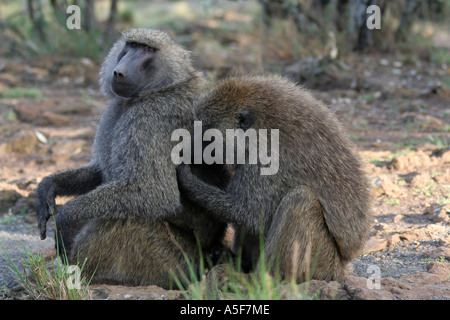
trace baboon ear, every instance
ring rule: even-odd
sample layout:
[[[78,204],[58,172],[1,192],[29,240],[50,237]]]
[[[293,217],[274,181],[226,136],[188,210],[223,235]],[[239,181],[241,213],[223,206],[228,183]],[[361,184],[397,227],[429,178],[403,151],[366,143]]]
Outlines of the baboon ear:
[[[246,130],[252,126],[254,122],[254,118],[251,112],[247,109],[244,109],[239,113],[238,118],[238,123],[239,127],[245,131]]]

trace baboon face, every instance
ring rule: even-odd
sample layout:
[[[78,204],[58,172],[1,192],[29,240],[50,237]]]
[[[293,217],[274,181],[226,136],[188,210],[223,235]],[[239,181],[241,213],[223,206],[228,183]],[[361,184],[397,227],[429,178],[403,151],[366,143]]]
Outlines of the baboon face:
[[[135,97],[155,91],[186,80],[191,77],[195,72],[190,59],[190,53],[175,42],[168,33],[158,30],[136,28],[138,29],[131,29],[123,33],[121,38],[113,46],[105,60],[100,71],[100,85],[101,91],[106,97],[111,98],[121,97],[127,99]]]
[[[151,80],[157,66],[155,62],[158,51],[157,49],[145,44],[134,42],[126,42],[124,47],[117,57],[117,63],[113,71],[111,84],[111,88],[114,93],[119,96],[128,98],[138,95],[148,84],[149,80]]]

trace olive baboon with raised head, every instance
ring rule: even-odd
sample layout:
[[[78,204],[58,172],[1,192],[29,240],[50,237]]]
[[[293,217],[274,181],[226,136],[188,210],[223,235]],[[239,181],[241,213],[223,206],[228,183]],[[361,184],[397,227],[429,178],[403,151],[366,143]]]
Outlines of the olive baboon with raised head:
[[[347,137],[337,119],[330,110],[303,88],[280,76],[272,75],[251,75],[227,79],[198,101],[194,108],[194,117],[202,122],[203,130],[216,127],[225,138],[226,129],[279,129],[279,166],[277,174],[261,175],[262,164],[234,164],[235,174],[225,189],[220,189],[195,177],[187,164],[177,168],[179,185],[189,199],[208,210],[219,220],[232,222],[237,229],[233,250],[237,253],[241,249],[244,270],[260,266],[260,231],[262,226],[266,261],[273,275],[280,275],[285,279],[293,277],[299,282],[308,278],[343,281],[347,264],[362,247],[368,234],[371,221],[368,183],[354,145]]]
[[[192,67],[189,52],[174,42],[166,32],[149,29],[132,29],[125,32],[111,49],[100,70],[101,91],[110,101],[102,115],[94,141],[92,159],[88,165],[59,172],[44,178],[38,187],[36,207],[41,238],[46,238],[46,224],[55,207],[55,196],[72,195],[77,196],[62,207],[55,217],[60,253],[67,252],[69,263],[88,260],[83,270],[87,274],[94,273],[94,281],[139,285],[153,284],[168,288],[172,271],[180,270],[189,274],[184,254],[189,258],[194,267],[199,263],[199,245],[205,255],[217,249],[226,227],[225,223],[211,220],[206,212],[194,207],[179,193],[175,167],[170,158],[174,143],[170,141],[173,130],[192,126],[192,103],[199,93],[204,80],[201,74]],[[214,170],[197,168],[196,173],[209,182],[224,187],[226,174],[214,176]]]

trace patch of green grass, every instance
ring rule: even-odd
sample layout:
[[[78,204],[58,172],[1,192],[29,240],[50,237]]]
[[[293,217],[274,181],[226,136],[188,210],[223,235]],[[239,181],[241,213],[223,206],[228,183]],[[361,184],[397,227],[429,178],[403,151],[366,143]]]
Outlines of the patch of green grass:
[[[412,150],[407,149],[405,150],[399,150],[393,153],[386,156],[385,159],[386,161],[390,161],[394,159],[396,157],[402,155],[406,155],[412,152]]]
[[[400,200],[398,199],[388,199],[390,200],[386,200],[385,203],[385,204],[392,205],[400,205]]]
[[[357,134],[350,134],[348,135],[350,140],[354,141],[358,141],[362,139],[362,136]]]
[[[440,79],[440,80],[446,87],[450,87],[450,76],[445,76]]]
[[[10,54],[28,57],[38,55],[48,55],[57,54],[70,56],[87,57],[97,61],[106,51],[110,47],[110,43],[105,43],[104,32],[93,28],[88,33],[83,30],[71,30],[66,27],[66,21],[67,17],[65,10],[61,12],[56,13],[51,9],[50,2],[44,1],[36,1],[34,9],[35,15],[41,17],[39,24],[44,35],[43,40],[36,28],[26,14],[17,14],[23,11],[23,6],[16,8],[4,16],[5,24],[22,36],[27,41],[19,44],[26,50],[11,50]],[[4,7],[8,8],[9,3]]]
[[[441,64],[450,64],[450,54],[448,50],[444,48],[434,48],[433,52],[431,53],[430,60],[433,62]]]
[[[42,95],[42,90],[38,88],[11,88],[7,89],[4,89],[0,90],[0,98],[40,98]]]
[[[25,258],[21,261],[21,265],[17,266],[7,252],[0,255],[8,264],[9,269],[13,272],[19,282],[33,299],[68,300],[82,300],[90,298],[88,287],[81,288],[71,288],[71,272],[70,266],[63,264],[59,259],[51,261],[50,267],[43,254],[38,252],[31,252],[31,250],[24,248]]]
[[[419,263],[422,264],[427,264],[433,262],[446,262],[446,258],[443,256],[441,256],[435,259],[431,258],[426,258],[420,261]]]
[[[8,122],[13,122],[17,120],[17,116],[13,109],[9,109],[7,113],[6,114],[5,116],[4,114],[4,119]]]
[[[354,127],[361,128],[367,127],[369,123],[367,122],[369,121],[361,121],[356,123],[355,122]]]
[[[423,187],[420,186],[413,189],[416,193],[422,194],[427,196],[431,196],[434,191],[436,191],[436,186],[433,180],[428,180],[426,185],[427,186]]]
[[[431,172],[430,175],[432,178],[438,177],[439,176],[443,174],[439,172]]]
[[[214,274],[217,270],[212,268],[209,275],[205,276],[205,271],[204,266],[200,263],[200,272],[203,276],[199,279],[188,258],[187,261],[190,267],[190,275],[175,276],[174,279],[180,290],[185,290],[184,295],[186,299],[200,300],[207,299],[259,300],[281,300],[287,297],[291,299],[313,299],[317,298],[308,293],[309,289],[308,282],[300,286],[295,282],[296,276],[294,276],[289,280],[282,280],[278,271],[279,269],[277,261],[272,261],[267,263],[264,251],[263,236],[261,232],[260,239],[260,255],[258,264],[253,272],[246,274],[240,272],[240,260],[241,254],[239,251],[235,260],[225,261],[220,267],[225,269],[219,272],[225,272],[226,282],[220,283],[221,280]],[[311,274],[313,272],[316,261],[312,261]],[[197,281],[187,286],[185,285],[194,279]],[[272,271],[269,273],[269,265],[273,266]],[[308,277],[305,281],[311,280]]]
[[[445,137],[433,136],[428,136],[428,140],[433,144],[437,146],[437,147],[441,149],[445,149],[449,147],[449,139]]]
[[[6,225],[4,224],[10,224],[15,222],[18,221],[23,218],[23,217],[26,213],[25,209],[23,209],[20,213],[16,214],[13,214],[10,209],[10,211],[2,217],[0,219],[0,224]]]
[[[85,300],[91,298],[91,294],[84,278],[76,279],[80,281],[80,287],[74,287],[72,281],[74,266],[70,266],[62,263],[60,259],[52,260],[50,266],[41,252],[32,252],[30,249],[24,248],[25,258],[21,261],[20,266],[16,265],[7,251],[3,248],[6,253],[0,255],[7,263],[9,268],[13,273],[18,281],[32,298],[38,300],[46,299],[53,300]],[[83,266],[77,270],[82,270]],[[74,276],[78,276],[77,271]]]
[[[14,261],[2,244],[0,243],[3,253],[0,251],[0,256],[4,259],[7,264],[9,269],[14,275],[19,284],[25,289],[32,299],[41,300],[84,300],[91,299],[92,295],[88,285],[93,278],[93,274],[89,280],[81,276],[86,260],[82,264],[78,263],[75,265],[69,265],[66,253],[55,259],[51,259],[50,263],[46,261],[45,257],[42,252],[33,252],[28,248],[24,248],[23,252],[25,256],[18,266]],[[59,251],[58,240],[56,243],[56,250]]]
[[[378,167],[380,167],[382,165],[383,161],[379,159],[375,158],[377,159],[368,159],[367,161],[372,164]]]
[[[361,98],[366,101],[370,101],[376,99],[378,99],[381,95],[381,93],[379,92],[373,92],[375,93],[370,93],[361,95]]]
[[[419,144],[419,141],[415,140],[406,140],[408,141],[403,141],[394,143],[395,147],[399,149],[408,149],[412,148],[418,144]],[[411,152],[411,150],[406,151],[402,150],[404,151],[397,151],[400,152],[406,152],[401,154],[407,154]]]

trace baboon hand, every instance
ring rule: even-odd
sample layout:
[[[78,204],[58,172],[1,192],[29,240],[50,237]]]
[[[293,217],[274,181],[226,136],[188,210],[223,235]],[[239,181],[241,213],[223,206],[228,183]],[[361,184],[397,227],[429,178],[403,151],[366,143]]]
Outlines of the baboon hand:
[[[38,222],[38,226],[40,233],[40,237],[43,241],[46,237],[46,226],[47,222],[50,217],[56,210],[55,195],[54,188],[51,181],[45,178],[38,187],[37,194],[37,200],[35,208],[37,213]]]
[[[209,207],[209,202],[211,201],[215,202],[219,198],[224,197],[224,191],[220,189],[216,186],[211,185],[200,179],[193,173],[190,166],[185,164],[177,166],[177,175],[180,192],[193,202],[208,209]]]

